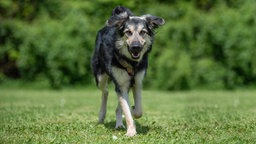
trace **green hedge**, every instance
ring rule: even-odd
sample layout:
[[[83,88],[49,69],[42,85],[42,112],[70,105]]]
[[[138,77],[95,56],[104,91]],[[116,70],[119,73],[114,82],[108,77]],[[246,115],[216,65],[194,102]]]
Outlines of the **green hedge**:
[[[256,45],[255,37],[256,33],[256,21],[254,13],[256,12],[256,8],[251,2],[245,2],[245,3],[237,8],[229,7],[223,4],[220,4],[210,11],[199,10],[190,3],[181,3],[183,4],[176,13],[182,12],[178,18],[171,18],[159,32],[156,37],[156,43],[154,47],[156,57],[152,57],[151,61],[155,61],[154,73],[149,76],[155,79],[154,83],[150,84],[162,89],[174,90],[183,89],[189,89],[199,87],[222,88],[234,88],[238,86],[242,86],[255,85],[256,75],[256,61],[255,57],[256,51],[255,47]]]
[[[251,0],[241,1],[219,0],[215,1],[203,0],[162,1],[158,0],[151,1],[145,0],[139,2],[115,0],[116,1],[100,0],[94,2],[86,1],[70,1],[48,0],[44,1],[22,0],[18,2],[12,0],[10,1],[0,1],[0,62],[1,66],[0,73],[0,82],[5,80],[6,77],[13,77],[31,81],[40,78],[47,79],[52,87],[58,88],[64,85],[71,85],[76,84],[91,85],[93,82],[90,66],[90,59],[93,51],[96,32],[102,27],[116,5],[123,5],[129,7],[137,14],[142,14],[149,13],[163,17],[166,21],[165,25],[157,30],[153,51],[150,55],[150,64],[144,86],[148,87],[166,90],[177,90],[199,88],[231,88],[251,86],[256,84],[256,43],[255,39],[256,35],[256,21],[255,14],[256,12],[255,1]]]

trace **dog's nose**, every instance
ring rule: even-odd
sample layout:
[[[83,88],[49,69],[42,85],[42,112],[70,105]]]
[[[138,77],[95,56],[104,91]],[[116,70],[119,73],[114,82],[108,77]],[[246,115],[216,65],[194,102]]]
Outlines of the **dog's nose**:
[[[137,55],[138,54],[141,52],[142,48],[141,46],[133,46],[132,48],[131,46],[130,52],[132,52],[132,53]]]
[[[131,49],[132,53],[133,52],[139,53],[142,49],[142,47],[140,46],[133,46]]]
[[[131,47],[131,51],[134,52],[138,53],[142,50],[142,46],[139,42],[135,42],[133,43],[132,43]]]

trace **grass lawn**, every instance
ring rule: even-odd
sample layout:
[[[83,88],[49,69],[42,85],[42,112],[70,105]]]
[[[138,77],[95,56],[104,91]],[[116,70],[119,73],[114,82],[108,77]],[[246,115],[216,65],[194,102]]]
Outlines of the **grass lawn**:
[[[97,125],[97,117],[100,105],[100,92],[95,90],[77,89],[68,89],[56,91],[52,90],[37,90],[13,88],[0,88],[0,144],[19,143],[101,143],[150,143],[154,144],[163,143],[221,143],[225,144],[230,143],[256,143],[256,91],[198,91],[176,92],[143,91],[143,104],[144,114],[142,118],[136,121],[138,135],[132,138],[125,137],[126,130],[115,130],[115,109],[117,104],[117,100],[114,91],[110,91],[107,116],[104,125]]]

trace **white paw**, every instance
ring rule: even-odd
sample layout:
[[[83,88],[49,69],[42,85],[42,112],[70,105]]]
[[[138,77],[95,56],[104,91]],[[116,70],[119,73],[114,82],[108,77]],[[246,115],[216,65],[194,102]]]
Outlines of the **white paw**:
[[[128,128],[126,135],[126,136],[131,137],[135,136],[136,134],[136,130],[133,128],[129,129]]]

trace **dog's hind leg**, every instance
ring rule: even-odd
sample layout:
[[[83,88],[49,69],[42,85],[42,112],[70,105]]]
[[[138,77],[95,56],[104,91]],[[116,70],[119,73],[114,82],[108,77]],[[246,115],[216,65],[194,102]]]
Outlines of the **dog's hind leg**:
[[[103,75],[98,75],[97,80],[98,78],[98,86],[99,88],[102,92],[102,99],[101,106],[98,119],[98,123],[103,123],[106,115],[106,110],[108,95],[108,91],[107,87],[108,83],[108,75],[106,74],[101,74]]]
[[[123,126],[122,115],[122,109],[120,104],[118,101],[118,105],[116,109],[116,124],[115,129],[121,128],[125,128],[124,124]]]

